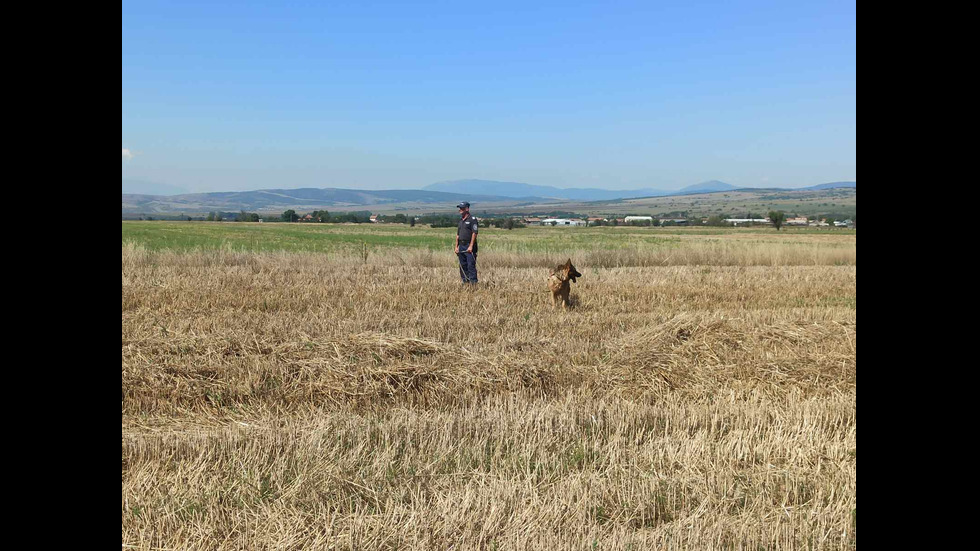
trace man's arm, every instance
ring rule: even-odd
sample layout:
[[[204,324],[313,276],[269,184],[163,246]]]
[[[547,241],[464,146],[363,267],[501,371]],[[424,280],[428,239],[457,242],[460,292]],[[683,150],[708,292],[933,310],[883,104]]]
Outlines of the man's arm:
[[[459,252],[458,244],[459,238],[458,232],[455,240],[454,251],[454,252],[458,254]]]
[[[467,252],[472,252],[477,239],[477,235],[478,235],[476,231],[475,230],[472,234],[471,238],[470,243],[466,251]]]

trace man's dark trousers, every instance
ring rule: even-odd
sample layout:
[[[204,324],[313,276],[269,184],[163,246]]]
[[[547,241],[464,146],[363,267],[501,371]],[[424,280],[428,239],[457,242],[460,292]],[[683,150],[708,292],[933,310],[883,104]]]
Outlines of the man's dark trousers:
[[[476,253],[470,253],[465,251],[468,246],[468,243],[460,243],[458,257],[459,257],[460,271],[461,278],[463,283],[471,283],[475,284],[479,281],[477,279],[476,258]]]

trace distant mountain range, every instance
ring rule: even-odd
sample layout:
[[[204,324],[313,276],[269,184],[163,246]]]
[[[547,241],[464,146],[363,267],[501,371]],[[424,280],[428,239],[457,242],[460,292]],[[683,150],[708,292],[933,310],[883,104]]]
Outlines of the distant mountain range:
[[[235,192],[217,192],[174,195],[122,194],[122,213],[159,213],[229,211],[269,212],[290,209],[322,209],[357,210],[364,207],[411,203],[424,204],[443,209],[450,209],[462,199],[477,203],[500,205],[514,204],[520,202],[513,198],[496,195],[478,194],[462,195],[454,193],[423,190],[363,190],[332,188],[302,188],[298,189],[275,189]],[[547,201],[542,197],[527,197],[523,201]]]
[[[609,190],[594,188],[561,188],[516,182],[511,182],[473,179],[465,179],[440,182],[425,186],[424,190],[440,191],[465,195],[477,193],[486,193],[492,189],[494,195],[501,195],[514,198],[537,197],[580,201],[609,200],[623,198],[657,196],[667,195],[672,192],[648,188],[629,190]]]
[[[182,193],[174,186],[123,179],[122,210],[124,214],[141,213],[163,213],[225,211],[273,212],[288,209],[320,209],[357,210],[367,207],[399,204],[448,210],[460,200],[467,200],[482,207],[495,208],[532,203],[551,203],[563,201],[606,201],[631,198],[685,195],[739,190],[761,190],[757,188],[741,188],[716,180],[704,182],[673,191],[658,190],[650,188],[627,190],[608,190],[593,188],[561,188],[514,182],[469,179],[438,182],[419,190],[362,190],[335,188],[272,189],[234,192]],[[856,182],[832,182],[794,190],[821,190],[843,187],[856,188]],[[127,189],[145,191],[125,193]],[[791,191],[785,188],[768,188]]]
[[[717,192],[722,191],[728,191],[738,189],[736,186],[723,182],[715,180],[711,180],[683,188],[675,192],[669,193],[669,195],[680,195]]]
[[[835,182],[829,183],[820,184],[808,187],[801,189],[820,190],[824,189],[843,188],[856,188],[856,182]]]
[[[561,188],[513,182],[467,179],[439,182],[426,186],[422,189],[455,193],[463,195],[483,193],[518,198],[534,196],[577,201],[598,201],[645,197],[684,195],[756,188],[742,188],[716,180],[708,181],[688,186],[675,191],[668,191],[650,188],[626,190],[612,190],[593,188]],[[827,189],[839,187],[856,187],[856,182],[835,182],[795,189]]]
[[[187,189],[171,185],[124,178],[122,181],[122,194],[133,194],[154,195],[169,196],[189,193]]]

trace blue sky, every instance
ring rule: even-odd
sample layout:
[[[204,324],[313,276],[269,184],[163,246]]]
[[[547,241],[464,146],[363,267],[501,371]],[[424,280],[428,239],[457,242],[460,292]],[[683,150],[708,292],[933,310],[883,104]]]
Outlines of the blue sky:
[[[856,178],[856,2],[499,2],[122,2],[122,176],[200,191],[311,187],[382,189],[419,188],[440,180],[475,178],[567,187],[675,189],[712,179],[747,187],[795,187]]]

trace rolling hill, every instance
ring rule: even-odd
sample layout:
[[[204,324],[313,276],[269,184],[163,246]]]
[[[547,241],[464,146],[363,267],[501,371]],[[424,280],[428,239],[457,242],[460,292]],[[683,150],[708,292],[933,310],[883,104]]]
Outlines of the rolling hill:
[[[730,191],[738,188],[736,186],[723,182],[715,180],[708,181],[685,187],[677,191],[669,193],[668,195],[682,195],[706,193],[725,191]]]
[[[719,213],[733,210],[757,210],[768,204],[789,206],[823,202],[822,207],[856,206],[856,182],[835,182],[795,189],[773,188],[740,188],[715,180],[697,184],[672,192],[651,189],[629,190],[609,190],[578,188],[565,189],[521,183],[484,180],[455,180],[433,184],[421,190],[362,190],[339,188],[268,189],[252,191],[170,194],[122,193],[122,211],[123,215],[146,214],[202,214],[211,211],[280,213],[285,210],[309,211],[323,209],[343,211],[368,209],[380,212],[453,212],[455,203],[464,199],[470,201],[478,212],[529,212],[541,210],[578,210],[582,212],[625,212],[637,208],[655,208],[663,212],[695,210],[710,213]]]
[[[830,189],[847,188],[856,188],[856,182],[851,181],[847,182],[836,182],[820,184],[803,188],[801,189],[816,190]]]
[[[648,188],[625,190],[613,190],[593,188],[559,188],[551,186],[534,185],[525,183],[472,179],[464,179],[439,182],[426,186],[422,189],[427,190],[466,194],[490,194],[518,198],[540,197],[545,198],[584,201],[607,200],[635,197],[660,196],[670,194],[670,192]]]
[[[495,195],[461,195],[456,193],[422,190],[362,190],[335,188],[302,188],[298,189],[272,189],[252,191],[199,193],[174,195],[122,194],[122,214],[153,213],[204,213],[211,211],[281,212],[286,209],[307,210],[327,209],[350,210],[372,207],[401,205],[406,208],[413,206],[452,210],[457,202],[464,199],[487,206],[507,206],[522,202],[510,197]],[[545,200],[539,196],[523,199],[523,202]]]
[[[154,195],[169,196],[189,193],[187,189],[171,185],[161,183],[139,180],[122,178],[122,194]]]

